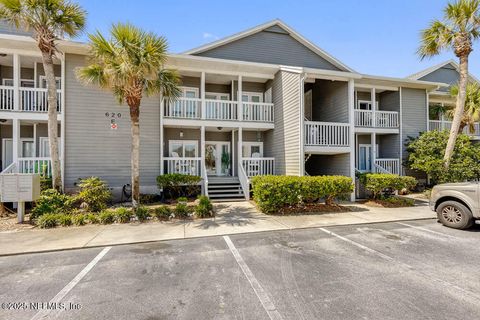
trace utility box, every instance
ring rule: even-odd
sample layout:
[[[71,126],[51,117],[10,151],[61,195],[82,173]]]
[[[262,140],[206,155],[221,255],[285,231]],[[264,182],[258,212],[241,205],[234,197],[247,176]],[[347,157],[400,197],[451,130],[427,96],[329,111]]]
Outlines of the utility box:
[[[0,175],[0,202],[27,202],[36,201],[40,196],[40,174],[31,174],[13,173],[11,174],[6,174]]]

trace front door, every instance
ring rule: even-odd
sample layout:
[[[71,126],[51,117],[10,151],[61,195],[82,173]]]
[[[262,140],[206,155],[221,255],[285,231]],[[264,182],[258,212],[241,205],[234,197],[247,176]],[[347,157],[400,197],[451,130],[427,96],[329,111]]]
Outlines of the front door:
[[[361,172],[371,172],[373,167],[372,162],[372,145],[368,144],[359,144],[358,163],[358,170]],[[379,147],[377,143],[376,148],[376,156],[378,159],[379,155]]]
[[[231,176],[231,161],[230,142],[206,142],[205,147],[205,163],[207,175],[226,176]]]

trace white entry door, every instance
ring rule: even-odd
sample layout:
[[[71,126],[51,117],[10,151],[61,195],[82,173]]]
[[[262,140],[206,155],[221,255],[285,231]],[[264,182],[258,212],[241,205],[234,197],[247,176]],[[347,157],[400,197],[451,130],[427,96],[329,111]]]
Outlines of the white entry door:
[[[205,163],[206,167],[207,175],[226,176],[231,176],[231,161],[230,142],[208,142],[208,140],[205,144]]]
[[[13,161],[13,143],[12,139],[3,139],[2,142],[2,170],[3,170],[10,165]]]
[[[361,172],[371,172],[373,167],[372,162],[372,145],[368,144],[359,144],[358,152],[358,170]],[[376,156],[378,159],[379,155],[379,147],[377,143],[376,148]]]

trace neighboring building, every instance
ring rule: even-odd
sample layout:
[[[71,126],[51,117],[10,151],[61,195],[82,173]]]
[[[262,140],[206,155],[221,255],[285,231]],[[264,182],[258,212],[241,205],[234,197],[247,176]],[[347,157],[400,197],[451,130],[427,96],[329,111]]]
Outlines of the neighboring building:
[[[433,96],[443,92],[450,82],[441,77],[421,74],[418,79],[375,76],[358,73],[322,50],[280,21],[276,20],[184,53],[169,55],[168,67],[177,69],[182,77],[182,97],[174,103],[166,103],[158,97],[144,98],[141,108],[141,190],[145,193],[156,192],[156,176],[165,173],[178,172],[202,176],[209,195],[216,198],[248,197],[249,177],[261,174],[305,175],[336,174],[355,177],[356,170],[403,174],[402,161],[405,157],[404,140],[428,129],[428,105]],[[62,53],[57,66],[63,181],[66,190],[74,189],[79,178],[98,175],[118,192],[130,181],[130,123],[128,107],[118,105],[110,92],[82,85],[76,78],[75,69],[86,64],[88,48],[85,44],[69,41],[60,41],[58,47]],[[49,161],[46,125],[46,89],[40,57],[32,39],[24,35],[0,34],[0,122],[0,135],[2,139],[2,169],[9,171],[33,172]]]

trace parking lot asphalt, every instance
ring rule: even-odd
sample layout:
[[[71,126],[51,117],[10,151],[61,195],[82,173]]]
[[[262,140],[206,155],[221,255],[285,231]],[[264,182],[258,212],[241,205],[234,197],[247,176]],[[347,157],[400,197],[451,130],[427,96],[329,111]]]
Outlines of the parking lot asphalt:
[[[480,314],[480,279],[478,275],[480,231],[480,225],[466,231],[449,229],[432,220],[412,221],[277,231],[180,240],[0,257],[0,319],[294,319],[478,319]]]

